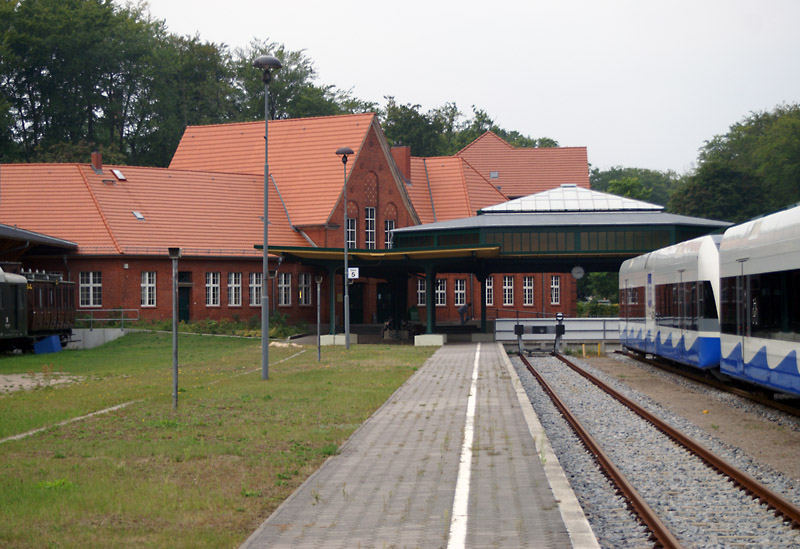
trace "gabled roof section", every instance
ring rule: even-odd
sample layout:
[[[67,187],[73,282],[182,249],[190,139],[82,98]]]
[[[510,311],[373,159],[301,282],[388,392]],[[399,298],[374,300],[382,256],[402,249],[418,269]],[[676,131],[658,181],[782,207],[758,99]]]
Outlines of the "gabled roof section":
[[[334,152],[341,147],[351,147],[355,153],[347,164],[348,174],[353,167],[370,129],[376,121],[375,113],[278,120],[269,121],[269,170],[283,198],[293,223],[298,226],[325,224],[342,192],[343,180],[342,163]],[[254,122],[187,127],[170,165],[170,169],[207,171],[264,176],[264,122]]]
[[[560,186],[561,184],[570,183],[583,188],[589,188],[589,175],[587,151],[585,147],[527,148],[514,147],[492,132],[487,132],[458,152],[457,156],[463,158],[485,178],[509,197],[525,196]]]
[[[481,209],[480,214],[491,213],[556,212],[588,212],[611,211],[663,211],[663,206],[579,187],[573,184],[563,184],[557,188]]]
[[[449,220],[474,215],[483,207],[507,200],[505,196],[487,181],[465,161],[458,157],[431,157],[425,158],[411,157],[411,184],[406,188],[422,223]]]
[[[120,254],[165,255],[167,247],[180,246],[185,255],[230,256],[261,255],[253,246],[263,238],[263,176],[225,174],[127,166],[104,166],[101,174],[96,174],[89,165],[69,164],[17,164],[2,166],[2,200],[0,204],[0,221],[51,235],[77,243],[80,254]],[[296,246],[308,245],[306,241],[291,227],[277,193],[271,185],[269,200],[269,243]],[[118,169],[126,176],[124,182],[112,175],[111,169]]]

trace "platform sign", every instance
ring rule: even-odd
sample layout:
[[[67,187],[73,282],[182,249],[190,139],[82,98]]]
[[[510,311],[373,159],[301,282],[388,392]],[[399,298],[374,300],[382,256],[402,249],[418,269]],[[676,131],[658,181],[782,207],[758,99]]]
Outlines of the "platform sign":
[[[357,267],[349,267],[348,269],[347,278],[350,280],[354,280],[359,278],[359,268]]]

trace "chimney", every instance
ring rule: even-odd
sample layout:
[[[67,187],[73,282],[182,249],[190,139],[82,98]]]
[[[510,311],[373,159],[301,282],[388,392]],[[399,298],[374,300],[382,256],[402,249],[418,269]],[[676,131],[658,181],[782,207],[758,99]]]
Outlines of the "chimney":
[[[101,152],[97,151],[93,151],[91,154],[91,165],[96,174],[102,174],[102,157]]]
[[[410,146],[393,146],[391,149],[391,153],[395,163],[403,177],[408,181],[410,181],[411,153]]]

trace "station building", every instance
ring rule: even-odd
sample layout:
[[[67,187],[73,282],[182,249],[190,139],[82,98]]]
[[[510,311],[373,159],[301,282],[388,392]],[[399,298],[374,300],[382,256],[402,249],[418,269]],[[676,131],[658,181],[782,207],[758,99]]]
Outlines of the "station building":
[[[180,246],[179,307],[182,320],[250,319],[260,317],[261,256],[263,196],[264,122],[254,122],[188,127],[168,168],[104,165],[98,153],[89,164],[7,164],[0,167],[0,223],[49,235],[78,245],[55,253],[28,252],[20,258],[26,268],[57,271],[78,285],[78,312],[127,309],[143,320],[171,318],[171,265],[166,248]],[[349,229],[346,236],[352,250],[391,250],[395,229],[470,217],[482,208],[567,183],[589,188],[586,148],[524,149],[513,147],[489,131],[452,157],[416,158],[408,147],[389,147],[374,113],[269,121],[269,247],[342,250],[345,238],[342,184],[347,181]],[[270,261],[269,306],[294,321],[314,321],[316,313],[315,278],[322,275],[323,319],[341,323],[342,269],[330,262],[324,266],[276,252]],[[471,304],[470,316],[479,316],[485,305],[495,317],[528,303],[531,285],[544,295],[553,273],[495,275],[494,293],[487,294],[473,273],[447,273],[437,278],[433,290],[436,322],[457,322],[462,304]],[[403,272],[405,288],[395,292],[386,277],[364,277],[351,286],[351,323],[384,323],[388,315],[426,317],[427,283],[424,273]],[[567,314],[574,312],[574,280],[566,276],[556,308]],[[342,146],[354,149],[345,170],[335,151]],[[406,304],[404,312],[388,302],[399,297]],[[515,278],[509,295],[509,277]]]

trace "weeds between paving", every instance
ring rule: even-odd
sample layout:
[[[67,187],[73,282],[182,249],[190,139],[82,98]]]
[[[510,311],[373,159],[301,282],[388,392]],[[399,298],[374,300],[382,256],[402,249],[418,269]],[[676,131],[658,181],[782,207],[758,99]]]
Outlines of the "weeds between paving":
[[[61,546],[68,547],[142,545],[169,547],[236,547],[369,416],[433,351],[411,347],[354,345],[349,352],[341,348],[325,348],[322,363],[317,363],[315,347],[297,356],[298,347],[270,349],[270,381],[261,381],[259,340],[182,335],[180,339],[179,410],[172,411],[171,335],[135,333],[94,350],[0,358],[0,373],[66,373],[81,380],[67,385],[47,385],[0,396],[0,439],[133,400],[126,408],[47,430],[21,440],[0,443],[0,502],[0,546]]]

